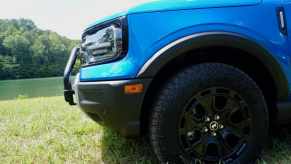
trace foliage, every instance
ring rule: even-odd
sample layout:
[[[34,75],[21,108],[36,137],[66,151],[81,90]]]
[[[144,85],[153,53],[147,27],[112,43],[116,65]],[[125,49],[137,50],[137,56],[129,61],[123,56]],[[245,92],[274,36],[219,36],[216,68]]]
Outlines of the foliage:
[[[0,20],[0,80],[9,79],[32,78],[43,77],[62,76],[66,62],[69,56],[70,51],[78,42],[59,35],[57,33],[50,31],[46,31],[38,29],[34,23],[30,20],[22,19],[14,20]]]

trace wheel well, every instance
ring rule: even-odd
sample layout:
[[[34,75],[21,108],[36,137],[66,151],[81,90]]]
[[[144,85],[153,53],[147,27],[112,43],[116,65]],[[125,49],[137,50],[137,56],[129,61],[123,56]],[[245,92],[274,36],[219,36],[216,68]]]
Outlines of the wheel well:
[[[150,115],[150,111],[151,107],[160,87],[172,76],[176,74],[180,70],[190,65],[197,64],[213,62],[218,63],[222,63],[230,65],[240,69],[249,75],[258,85],[261,89],[266,99],[269,111],[269,117],[271,127],[275,126],[277,117],[277,111],[276,107],[277,97],[277,91],[274,80],[271,75],[271,74],[262,62],[258,59],[252,55],[247,52],[240,49],[231,48],[227,47],[209,47],[207,48],[194,50],[181,55],[176,58],[164,66],[153,79],[153,80],[145,96],[144,101],[142,108],[141,115],[141,129],[142,135],[147,133],[147,127]]]

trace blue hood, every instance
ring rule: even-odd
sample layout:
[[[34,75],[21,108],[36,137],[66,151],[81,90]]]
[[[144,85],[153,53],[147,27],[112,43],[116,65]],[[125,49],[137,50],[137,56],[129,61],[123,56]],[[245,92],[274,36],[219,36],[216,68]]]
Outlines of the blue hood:
[[[119,17],[127,15],[140,13],[164,11],[177,10],[194,9],[203,8],[224,7],[252,5],[255,5],[260,4],[262,0],[150,0],[150,1],[131,8],[126,11],[118,13],[102,19],[100,19],[89,25],[88,28],[106,21]]]
[[[222,7],[235,6],[250,5],[254,5],[258,4],[263,0],[155,0],[151,1],[129,9],[128,14],[132,14],[136,13],[147,12],[163,11],[170,10],[175,10],[192,9],[201,8]]]

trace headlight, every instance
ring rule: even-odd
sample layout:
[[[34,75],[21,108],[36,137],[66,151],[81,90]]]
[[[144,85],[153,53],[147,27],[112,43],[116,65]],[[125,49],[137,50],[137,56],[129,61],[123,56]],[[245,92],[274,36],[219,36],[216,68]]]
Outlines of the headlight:
[[[127,53],[127,23],[126,18],[119,18],[119,19],[99,25],[88,30],[84,33],[83,38],[82,46],[83,58],[86,65],[97,64],[104,63],[119,59]]]

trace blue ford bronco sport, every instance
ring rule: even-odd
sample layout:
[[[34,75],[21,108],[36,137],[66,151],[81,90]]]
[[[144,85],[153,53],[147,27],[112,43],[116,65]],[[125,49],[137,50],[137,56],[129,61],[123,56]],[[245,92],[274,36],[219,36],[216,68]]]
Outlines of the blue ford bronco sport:
[[[74,106],[76,101],[83,111],[91,118],[101,124],[119,131],[123,136],[148,136],[154,150],[161,163],[239,163],[246,164],[254,162],[259,156],[266,142],[271,130],[279,123],[287,123],[291,118],[291,48],[291,22],[291,0],[156,0],[132,8],[124,12],[97,21],[86,29],[83,34],[81,46],[73,49],[64,74],[65,100]],[[82,66],[74,81],[70,82],[70,76],[78,56],[81,60]]]

